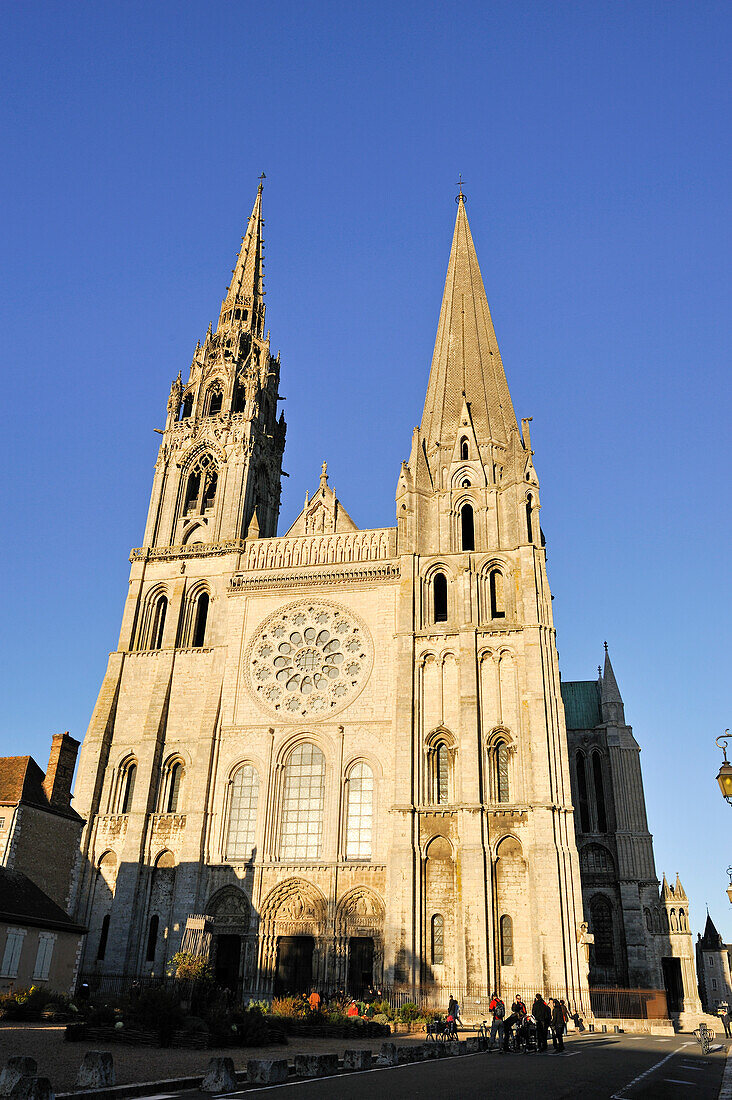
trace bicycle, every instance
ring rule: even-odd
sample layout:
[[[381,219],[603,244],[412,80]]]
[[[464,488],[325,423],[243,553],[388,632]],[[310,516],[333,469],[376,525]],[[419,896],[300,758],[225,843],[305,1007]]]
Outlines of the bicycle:
[[[693,1033],[701,1047],[702,1054],[706,1055],[710,1052],[711,1046],[715,1036],[715,1032],[706,1025],[703,1022]]]

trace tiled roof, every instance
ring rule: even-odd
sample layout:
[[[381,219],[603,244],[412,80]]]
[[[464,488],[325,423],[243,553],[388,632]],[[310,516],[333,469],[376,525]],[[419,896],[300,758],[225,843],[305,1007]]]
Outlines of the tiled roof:
[[[43,787],[44,773],[30,755],[16,757],[0,757],[0,802],[9,803],[17,803],[21,801],[45,807],[49,804]]]
[[[62,930],[85,932],[86,928],[76,923],[47,895],[23,873],[0,867],[0,921],[52,928]]]
[[[561,692],[565,709],[566,725],[568,729],[577,730],[588,730],[593,729],[601,723],[600,698],[598,685],[596,681],[561,681]]]

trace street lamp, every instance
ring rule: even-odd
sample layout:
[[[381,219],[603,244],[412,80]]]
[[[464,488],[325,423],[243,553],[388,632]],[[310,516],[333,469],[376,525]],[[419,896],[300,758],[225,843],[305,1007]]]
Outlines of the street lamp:
[[[732,904],[732,867],[727,867],[727,873],[730,879],[730,884],[727,890],[728,898]]]
[[[725,733],[716,738],[716,745],[721,748],[724,754],[724,758],[717,777],[720,788],[724,797],[731,806],[732,804],[732,765],[727,758],[727,742],[730,738],[729,730],[725,730]]]

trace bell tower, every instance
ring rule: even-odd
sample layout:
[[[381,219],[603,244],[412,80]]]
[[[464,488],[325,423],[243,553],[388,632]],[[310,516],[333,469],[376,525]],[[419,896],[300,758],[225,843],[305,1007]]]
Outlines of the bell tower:
[[[249,535],[276,536],[281,492],[281,465],[286,428],[283,414],[277,419],[280,360],[270,352],[269,332],[265,336],[265,309],[262,200],[263,185],[260,181],[255,202],[214,332],[210,325],[202,345],[197,342],[186,383],[179,374],[171,385],[144,539],[145,548],[184,546],[195,543],[216,544],[243,539]]]

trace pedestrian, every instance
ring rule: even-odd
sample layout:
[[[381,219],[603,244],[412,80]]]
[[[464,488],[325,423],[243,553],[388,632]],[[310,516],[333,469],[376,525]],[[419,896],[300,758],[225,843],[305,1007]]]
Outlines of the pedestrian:
[[[516,1027],[517,1038],[519,1046],[523,1026],[527,1015],[527,1009],[520,995],[516,995],[511,1007],[511,1015],[506,1019],[504,1027],[503,1051],[508,1053],[512,1027]]]
[[[726,1038],[731,1038],[731,1031],[730,1026],[732,1019],[729,1008],[727,1006],[723,1012],[719,1014],[722,1021]]]
[[[504,1036],[505,1005],[501,998],[494,992],[489,1003],[489,1010],[492,1016],[490,1036],[490,1045],[492,1050],[497,1046],[502,1045]]]
[[[552,999],[551,1022],[553,1030],[553,1044],[555,1053],[563,1053],[564,1049],[563,1036],[565,1023],[564,1017],[560,1003],[557,999]]]
[[[562,1011],[564,1023],[564,1028],[563,1033],[568,1035],[568,1025],[569,1013],[564,999],[560,999],[560,1006]]]
[[[548,1030],[551,1020],[551,1011],[541,995],[537,992],[532,1007],[532,1014],[536,1022],[537,1042],[537,1049],[540,1053],[547,1051],[547,1036]]]
[[[311,1012],[315,1013],[319,1011],[321,1006],[321,998],[319,993],[315,988],[309,996],[308,1001]]]

